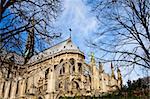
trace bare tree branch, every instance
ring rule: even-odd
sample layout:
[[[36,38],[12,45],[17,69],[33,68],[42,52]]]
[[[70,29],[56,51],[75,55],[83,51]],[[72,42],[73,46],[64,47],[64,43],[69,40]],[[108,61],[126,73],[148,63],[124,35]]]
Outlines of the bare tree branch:
[[[89,47],[96,48],[102,53],[105,53],[98,58],[102,61],[108,62],[113,61],[118,61],[125,62],[127,66],[139,66],[143,67],[147,69],[150,69],[150,9],[150,4],[149,0],[116,0],[114,3],[112,0],[108,0],[102,1],[104,0],[100,0],[98,1],[92,2],[91,5],[93,6],[93,10],[97,15],[97,19],[99,20],[100,24],[99,32],[95,34],[97,40],[95,41],[90,40],[87,42]],[[97,39],[100,38],[101,36],[101,39]],[[109,57],[110,59],[107,58]]]

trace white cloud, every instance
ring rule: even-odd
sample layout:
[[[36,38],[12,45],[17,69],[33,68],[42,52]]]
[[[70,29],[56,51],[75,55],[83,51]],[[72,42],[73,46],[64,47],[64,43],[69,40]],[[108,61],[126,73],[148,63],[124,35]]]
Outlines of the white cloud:
[[[84,3],[83,0],[65,0],[64,3],[64,10],[61,16],[57,22],[56,23],[58,28],[65,33],[65,35],[69,36],[69,28],[72,28],[72,37],[76,44],[77,43],[79,42],[77,41],[83,41],[83,38],[86,38],[88,35],[96,30],[98,25],[95,16],[90,13],[91,8]],[[80,43],[79,47],[81,47],[82,49],[83,44]],[[80,46],[81,44],[82,46]]]
[[[72,39],[75,44],[85,53],[88,58],[90,56],[88,56],[91,50],[87,47],[84,45],[85,39],[85,38],[89,38],[93,37],[92,33],[97,31],[98,27],[98,23],[95,16],[90,13],[91,7],[86,5],[84,1],[83,3],[83,0],[64,0],[64,6],[63,4],[64,10],[60,16],[55,24],[58,31],[64,33],[63,35],[64,39],[68,38],[70,34],[69,28],[73,29],[72,30]],[[105,67],[105,71],[110,73],[110,64],[105,64],[104,69]],[[125,77],[124,83],[129,79],[133,79],[132,77],[130,78]],[[134,73],[131,74],[134,75],[134,79],[136,79],[139,77]],[[95,53],[98,55],[102,53]],[[126,73],[126,69],[124,72],[122,69],[124,75],[125,71]],[[97,40],[100,39],[99,37]]]

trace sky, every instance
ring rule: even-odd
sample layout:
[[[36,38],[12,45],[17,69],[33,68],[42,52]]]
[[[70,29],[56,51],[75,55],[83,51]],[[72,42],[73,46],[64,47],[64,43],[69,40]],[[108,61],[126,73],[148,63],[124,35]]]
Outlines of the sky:
[[[63,39],[66,39],[70,37],[70,33],[69,29],[71,28],[71,37],[73,42],[83,51],[87,54],[88,54],[90,49],[82,47],[85,46],[86,42],[85,40],[90,36],[91,36],[94,31],[95,33],[98,27],[98,23],[96,18],[91,12],[90,14],[91,8],[91,7],[86,5],[84,1],[82,0],[64,0],[64,6],[63,4],[64,9],[63,13],[60,16],[56,22],[55,25],[57,29],[57,31],[59,31],[63,33]]]
[[[86,4],[85,0],[64,0],[63,5],[63,11],[62,13],[58,18],[55,23],[55,27],[56,27],[58,32],[62,32],[63,33],[62,38],[64,40],[70,37],[70,33],[69,29],[71,28],[71,37],[74,44],[79,47],[80,50],[85,53],[87,63],[89,60],[89,56],[91,52],[94,52],[96,56],[97,55],[101,54],[92,49],[86,46],[86,39],[91,38],[93,33],[97,32],[97,30],[99,26],[99,24],[96,18],[93,13],[89,12],[91,11],[91,7],[90,6]],[[129,79],[131,80],[135,80],[143,76],[139,75],[142,74],[141,68],[136,69],[136,72],[134,69],[133,71],[130,75],[126,76],[127,71],[128,71],[132,68],[121,68],[122,74],[124,78],[123,79],[124,85]],[[104,64],[104,69],[106,73],[111,73],[110,64]]]

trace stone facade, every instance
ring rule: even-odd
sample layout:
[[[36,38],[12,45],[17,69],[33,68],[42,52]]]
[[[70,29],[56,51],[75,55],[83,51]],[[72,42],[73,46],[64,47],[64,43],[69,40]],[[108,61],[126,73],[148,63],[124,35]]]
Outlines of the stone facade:
[[[121,88],[122,82],[122,78],[119,68],[118,71],[118,78],[115,77],[114,73],[113,66],[111,66],[112,71],[111,75],[105,73],[103,69],[103,65],[99,62],[99,68],[96,64],[94,57],[94,55],[91,55],[91,60],[89,64],[86,63],[84,54],[72,43],[71,38],[68,39],[50,48],[31,57],[31,58],[25,66],[21,66],[14,72],[10,78],[10,76],[6,79],[3,78],[1,73],[0,84],[0,98],[5,99],[56,99],[60,97],[61,96],[83,96],[81,95],[87,96],[100,95],[101,93],[110,92],[114,91]]]

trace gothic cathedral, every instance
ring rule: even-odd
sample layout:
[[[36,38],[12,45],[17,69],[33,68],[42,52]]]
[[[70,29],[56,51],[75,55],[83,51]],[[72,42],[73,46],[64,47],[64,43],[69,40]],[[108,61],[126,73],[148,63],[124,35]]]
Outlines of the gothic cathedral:
[[[122,84],[122,78],[120,70],[118,69],[117,73],[117,77],[116,78],[114,73],[113,66],[111,63],[111,68],[112,72],[111,75],[105,73],[103,69],[103,66],[100,62],[98,67],[95,61],[94,55],[91,55],[91,58],[90,63],[86,63],[84,53],[79,50],[79,48],[74,45],[70,37],[69,39],[68,39],[37,54],[32,56],[27,63],[23,66],[21,64],[23,61],[23,57],[20,56],[14,53],[10,53],[9,56],[13,55],[15,62],[18,66],[12,66],[13,72],[13,73],[6,72],[3,76],[1,72],[0,75],[0,99],[57,99],[62,96],[67,96],[71,97],[76,96],[88,96],[99,95],[103,93],[105,93],[112,92],[121,88]],[[5,80],[4,78],[5,74],[7,76]]]

